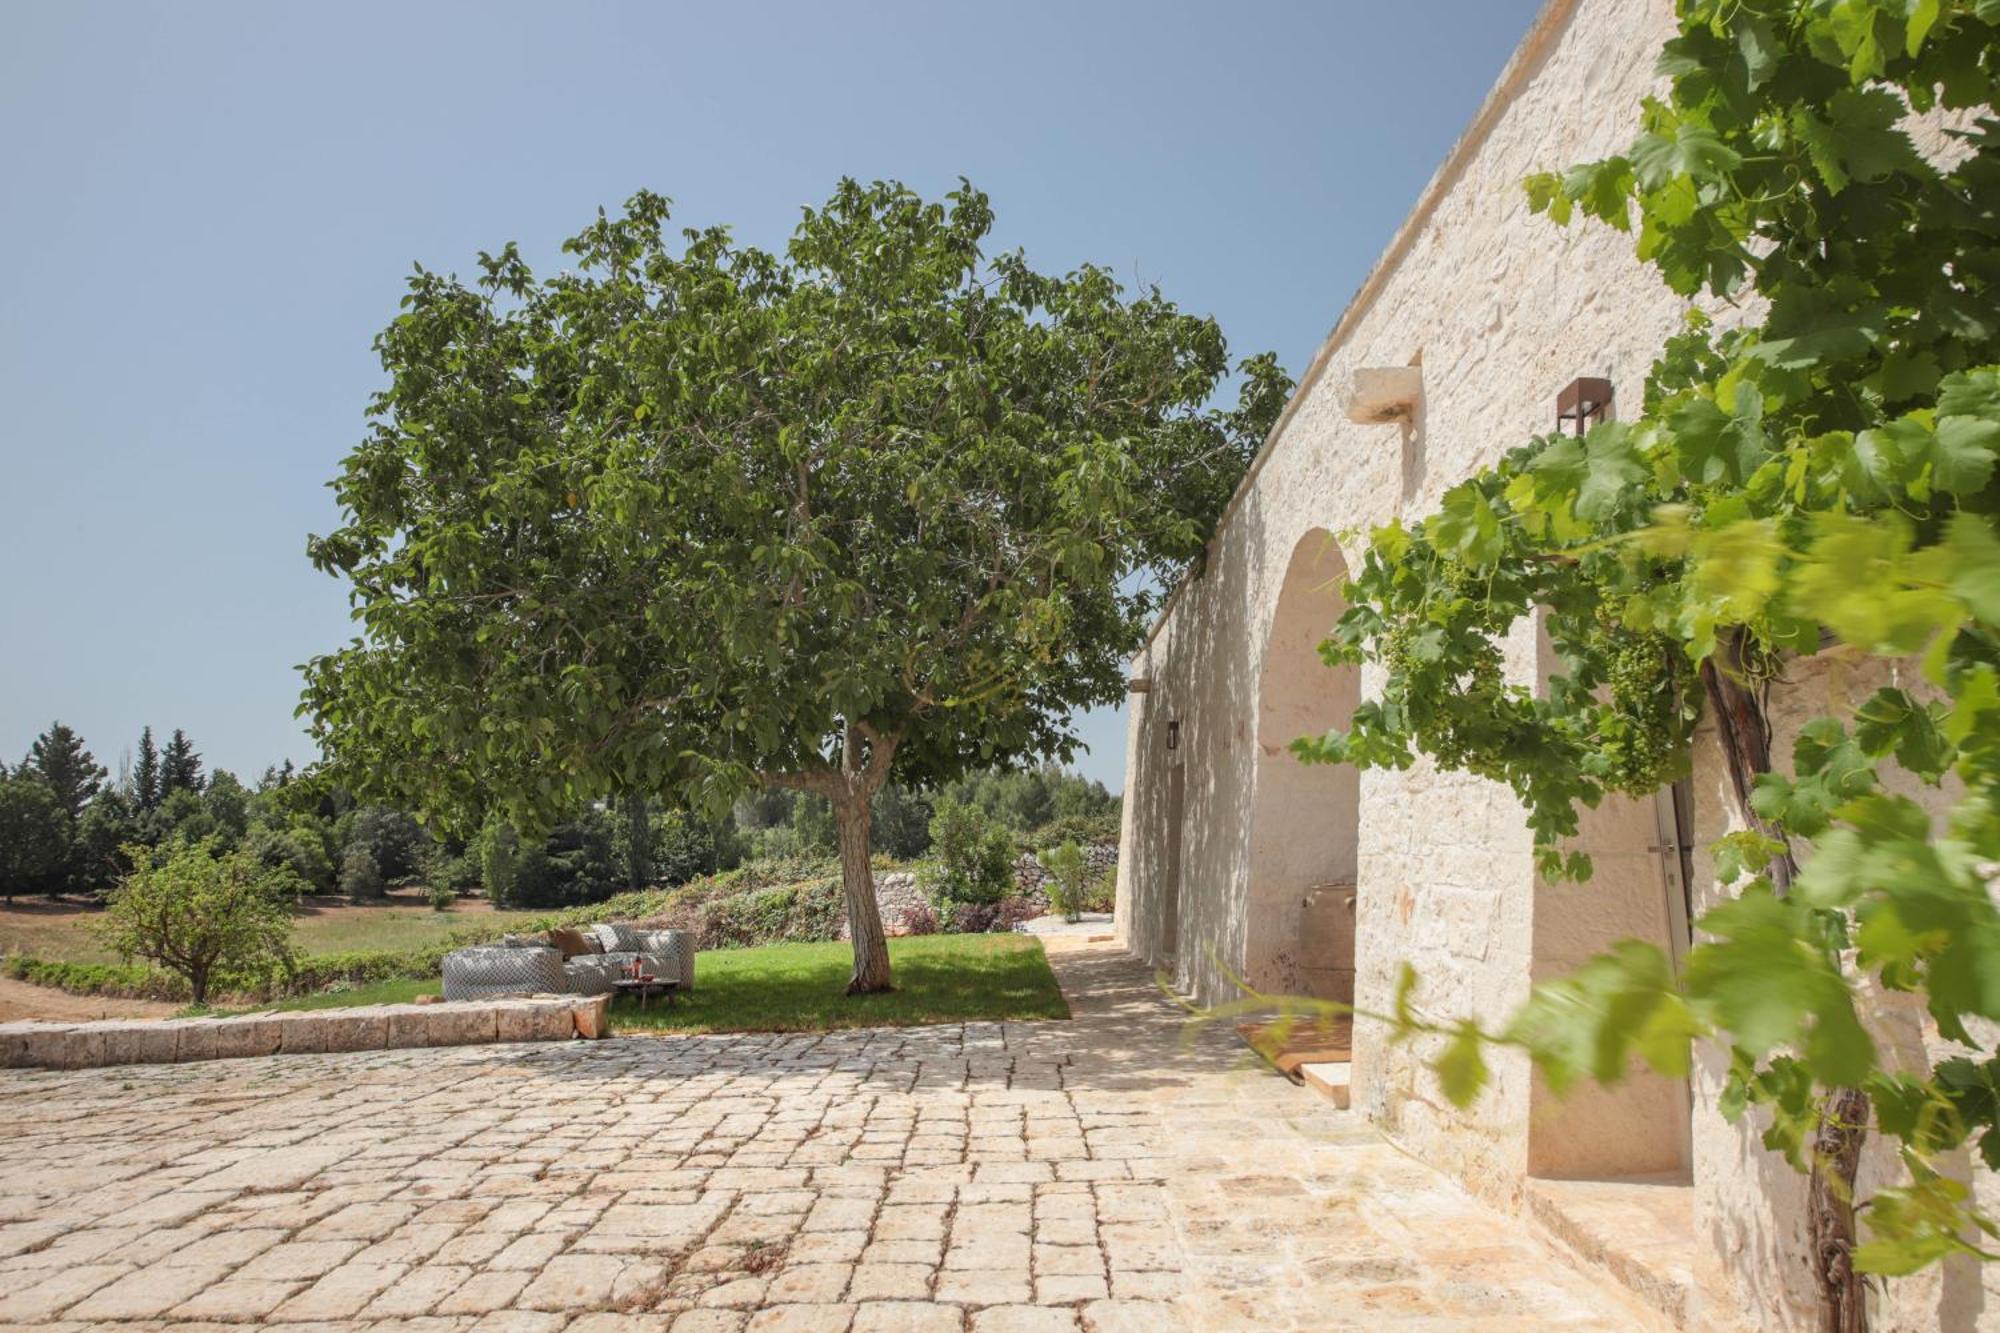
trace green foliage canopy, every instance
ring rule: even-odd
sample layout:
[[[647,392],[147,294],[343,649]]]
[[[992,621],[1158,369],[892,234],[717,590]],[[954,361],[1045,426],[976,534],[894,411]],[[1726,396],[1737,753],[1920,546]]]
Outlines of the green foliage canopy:
[[[391,384],[375,401],[372,430],[334,483],[347,522],[310,545],[315,563],[350,580],[362,638],[307,665],[304,712],[348,780],[408,798],[430,818],[466,823],[495,805],[524,827],[551,823],[576,803],[634,786],[716,809],[763,776],[831,780],[858,724],[908,781],[929,782],[1014,755],[1068,755],[1070,709],[1117,698],[1123,657],[1157,601],[1200,544],[1290,387],[1268,355],[1245,362],[1238,408],[1205,407],[1229,367],[1220,330],[1149,291],[1129,300],[1103,269],[1046,277],[1015,254],[983,260],[992,209],[969,185],[933,204],[896,185],[847,183],[804,219],[782,256],[736,244],[724,230],[691,231],[670,245],[667,201],[644,193],[567,244],[578,269],[538,282],[512,246],[483,259],[474,285],[418,270],[398,318],[377,341]]]

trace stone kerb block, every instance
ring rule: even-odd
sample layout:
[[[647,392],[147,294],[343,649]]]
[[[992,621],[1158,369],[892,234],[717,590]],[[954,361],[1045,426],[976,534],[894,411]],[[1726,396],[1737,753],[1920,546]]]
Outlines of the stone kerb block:
[[[505,1043],[568,1039],[575,1034],[569,999],[526,998],[489,1002],[496,1020],[495,1040]]]
[[[0,1024],[0,1068],[44,1067],[47,1063],[47,1055],[56,1048],[49,1042],[49,1034],[67,1033],[72,1025],[30,1021]]]
[[[592,1040],[600,1039],[609,1035],[608,1005],[610,997],[606,995],[579,999],[569,1006],[576,1037]]]
[[[207,1018],[197,1018],[177,1021],[164,1025],[173,1028],[176,1038],[175,1061],[180,1062],[204,1061],[217,1058],[218,1030],[226,1020]]]
[[[254,1015],[216,1020],[214,1058],[239,1058],[279,1054],[283,1039],[283,1028],[275,1015]]]
[[[387,1043],[388,1017],[370,1007],[325,1012],[324,1050],[331,1053],[385,1049]]]
[[[449,1046],[494,1042],[497,1032],[496,1008],[489,1002],[474,1002],[383,1006],[386,1022],[385,1048],[399,1049],[432,1046]]]
[[[71,1070],[95,1067],[105,1064],[105,1039],[97,1023],[82,1023],[59,1028],[51,1026],[33,1035],[31,1048],[34,1065],[52,1069]]]
[[[280,1033],[279,1050],[285,1054],[322,1054],[327,1048],[327,1030],[330,1020],[317,1013],[308,1011],[273,1015]]]
[[[178,1036],[172,1023],[157,1021],[94,1022],[90,1026],[103,1041],[101,1063],[105,1065],[122,1065],[172,1063],[177,1059]]]

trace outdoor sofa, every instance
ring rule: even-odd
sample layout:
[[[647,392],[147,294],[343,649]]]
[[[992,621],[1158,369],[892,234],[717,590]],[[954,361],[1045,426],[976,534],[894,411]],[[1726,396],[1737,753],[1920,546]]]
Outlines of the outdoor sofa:
[[[674,981],[681,993],[693,989],[695,943],[689,932],[674,930],[645,930],[628,923],[603,923],[574,930],[557,930],[534,936],[504,936],[499,944],[464,948],[448,954],[443,961],[443,997],[449,1001],[501,995],[545,993],[591,996],[609,993],[637,958],[644,973]]]

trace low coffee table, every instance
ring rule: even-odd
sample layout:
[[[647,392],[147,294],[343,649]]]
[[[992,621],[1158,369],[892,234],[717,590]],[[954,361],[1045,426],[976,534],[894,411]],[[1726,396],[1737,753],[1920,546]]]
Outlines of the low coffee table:
[[[640,1007],[644,1011],[648,999],[654,994],[665,995],[670,1008],[679,983],[676,979],[660,977],[626,978],[614,979],[614,985],[619,994],[637,994]]]

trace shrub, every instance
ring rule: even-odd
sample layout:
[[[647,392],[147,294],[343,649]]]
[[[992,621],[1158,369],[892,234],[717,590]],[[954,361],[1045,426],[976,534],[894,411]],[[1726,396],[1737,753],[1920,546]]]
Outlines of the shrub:
[[[442,912],[451,910],[455,904],[457,893],[449,883],[433,880],[427,887],[427,897],[429,904],[434,911]]]
[[[1080,909],[1089,912],[1109,913],[1115,911],[1117,868],[1115,864],[1105,868],[1088,884]]]
[[[1115,803],[1111,809],[1097,814],[1067,816],[1055,819],[1037,833],[1036,840],[1040,845],[1047,846],[1067,841],[1073,841],[1084,847],[1106,844],[1116,844],[1120,836],[1120,815]]]
[[[107,945],[123,956],[149,959],[186,980],[193,1004],[206,1005],[211,980],[224,970],[255,973],[289,966],[292,959],[290,905],[268,889],[265,871],[256,858],[239,853],[219,857],[217,843],[204,841],[174,846],[158,864],[149,864],[147,850],[135,847],[130,854],[137,868],[112,895],[109,908],[96,928]]]
[[[447,888],[457,895],[478,890],[482,884],[482,870],[478,849],[469,847],[455,856],[440,847],[434,854],[428,877],[432,885]]]
[[[967,902],[958,904],[951,908],[949,919],[950,933],[984,933],[993,929],[999,916],[1000,909],[998,903],[983,903]]]
[[[1083,850],[1073,841],[1066,841],[1057,846],[1046,850],[1037,858],[1050,877],[1046,889],[1051,908],[1073,923],[1080,920],[1092,872]]]
[[[378,900],[384,896],[386,889],[384,879],[374,853],[368,844],[358,842],[349,846],[343,856],[339,881],[340,890],[353,902],[358,904]]]
[[[905,909],[902,919],[903,932],[907,935],[932,935],[940,932],[942,924],[936,910],[928,903],[916,903]]]
[[[1006,829],[990,821],[978,808],[946,797],[937,802],[930,827],[934,860],[923,876],[925,891],[942,913],[949,916],[955,907],[966,904],[995,905],[1012,884],[1012,840]]]
[[[1001,901],[989,930],[1011,932],[1020,924],[1037,918],[1045,912],[1045,903],[1032,895],[1010,895]]]
[[[366,848],[372,855],[378,872],[386,882],[403,882],[421,873],[431,840],[410,814],[382,806],[363,806],[346,818],[342,845],[348,852],[357,846]]]
[[[263,826],[252,828],[242,843],[243,850],[255,856],[268,869],[286,869],[299,878],[310,892],[331,893],[337,888],[334,868],[318,835],[308,828]]]

